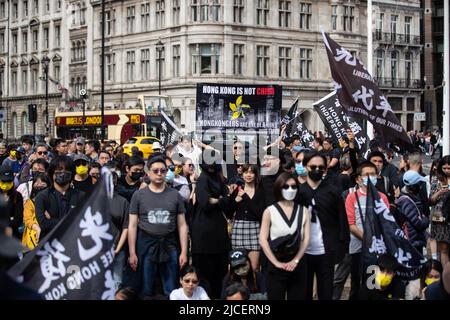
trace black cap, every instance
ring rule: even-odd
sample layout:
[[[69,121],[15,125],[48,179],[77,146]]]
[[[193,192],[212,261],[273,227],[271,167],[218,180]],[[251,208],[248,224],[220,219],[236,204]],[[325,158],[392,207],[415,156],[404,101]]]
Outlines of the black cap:
[[[4,182],[10,182],[14,180],[14,174],[11,168],[6,166],[1,166],[0,169],[0,180]]]
[[[229,252],[230,264],[233,269],[234,268],[238,266],[246,265],[248,261],[247,251],[244,249],[236,249]]]

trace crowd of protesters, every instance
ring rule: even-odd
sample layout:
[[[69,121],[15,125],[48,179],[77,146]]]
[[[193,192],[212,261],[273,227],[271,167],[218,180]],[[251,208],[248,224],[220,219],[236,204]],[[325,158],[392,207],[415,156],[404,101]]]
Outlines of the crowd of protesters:
[[[62,218],[85,201],[102,178],[101,167],[107,167],[113,172],[114,194],[111,207],[115,245],[114,277],[117,287],[117,299],[155,299],[192,300],[223,299],[341,299],[344,286],[349,276],[351,280],[350,299],[436,299],[449,297],[450,191],[450,156],[439,151],[428,176],[422,171],[424,153],[434,157],[442,141],[438,132],[423,134],[411,132],[410,138],[417,151],[399,154],[395,148],[383,148],[375,138],[366,153],[358,149],[353,132],[348,128],[346,137],[337,142],[320,132],[314,133],[314,142],[306,146],[298,135],[283,140],[283,134],[265,149],[264,158],[256,159],[249,151],[248,142],[233,140],[233,162],[225,164],[223,152],[185,135],[176,144],[163,147],[156,141],[147,160],[136,147],[129,156],[116,141],[101,142],[80,137],[73,140],[53,139],[48,143],[36,144],[26,137],[19,146],[0,142],[0,191],[6,203],[3,215],[8,216],[0,231],[21,240],[24,255],[34,249],[42,238],[52,230]],[[379,257],[374,289],[370,290],[363,283],[367,278],[361,264],[361,253],[366,207],[367,186],[369,181],[375,186],[387,207],[395,208],[395,219],[415,248],[430,260],[417,281],[404,281],[395,275],[398,261],[387,253]],[[400,157],[399,168],[393,164],[394,157]],[[211,161],[204,161],[206,152]]]

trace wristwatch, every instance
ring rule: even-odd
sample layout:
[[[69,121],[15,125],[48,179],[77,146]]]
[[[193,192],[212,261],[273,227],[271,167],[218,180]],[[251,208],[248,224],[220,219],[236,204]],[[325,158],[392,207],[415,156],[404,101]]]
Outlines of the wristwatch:
[[[297,265],[299,263],[299,259],[295,259],[294,261]]]

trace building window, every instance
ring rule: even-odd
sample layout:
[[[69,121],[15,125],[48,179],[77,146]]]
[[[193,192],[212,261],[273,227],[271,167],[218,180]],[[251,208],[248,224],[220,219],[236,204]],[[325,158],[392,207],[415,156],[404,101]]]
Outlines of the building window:
[[[174,45],[173,48],[173,76],[175,77],[179,77],[180,75],[180,45]]]
[[[197,75],[210,74],[218,74],[220,71],[219,67],[220,65],[220,44],[198,44],[193,46],[192,47],[192,70],[193,74]]]
[[[354,7],[352,6],[344,5],[343,27],[343,30],[346,31],[350,32],[353,31],[354,13]]]
[[[18,123],[17,114],[18,113],[14,112],[12,114],[12,130],[14,138],[19,136],[18,129]]]
[[[410,43],[411,39],[411,33],[412,17],[407,17],[409,16],[405,17],[405,41],[408,43]]]
[[[236,23],[242,23],[243,21],[244,7],[243,0],[234,0],[233,15],[233,22]]]
[[[308,49],[302,48],[300,50],[300,79],[311,79],[312,77],[312,49]]]
[[[85,20],[86,6],[85,8],[83,3],[82,8],[81,6],[79,11],[80,19],[80,25],[85,25]]]
[[[28,51],[28,33],[29,32],[26,31],[22,32],[22,42],[23,50],[22,48],[23,53],[27,53]]]
[[[126,60],[127,68],[127,79],[128,81],[132,81],[134,80],[135,68],[135,52],[133,51],[127,51],[127,62]]]
[[[61,9],[61,0],[56,0],[56,10],[58,13]]]
[[[221,5],[220,4],[220,0],[213,0],[212,7],[212,16],[213,22],[219,22],[220,20],[220,9]]]
[[[0,2],[0,19],[6,18],[6,3],[7,2],[4,1]]]
[[[306,30],[310,30],[311,26],[312,12],[312,4],[308,3],[300,3],[300,29]]]
[[[199,5],[198,1],[200,0],[191,0],[191,19],[193,22],[197,22],[198,20],[198,15]]]
[[[22,91],[25,96],[28,92],[28,82],[27,80],[28,74],[27,70],[22,70]]]
[[[21,121],[21,131],[24,135],[28,133],[28,125],[27,127],[28,117],[26,111],[22,112]]]
[[[331,8],[331,13],[332,11],[331,18],[331,24],[332,30],[337,30],[337,5],[332,5]]]
[[[131,7],[127,7],[127,33],[129,33],[129,34],[134,32],[135,13],[135,6],[129,6]]]
[[[384,13],[379,13],[377,17],[376,24],[376,29],[375,36],[376,40],[381,40],[382,38],[383,29]]]
[[[407,87],[409,87],[411,85],[412,73],[412,55],[410,52],[406,52],[408,53],[405,53],[405,78]]]
[[[23,15],[24,17],[28,17],[28,1],[26,0],[24,0],[22,5],[23,11]]]
[[[165,1],[163,0],[157,0],[156,3],[156,24],[157,28],[164,28],[165,24]]]
[[[18,17],[18,3],[16,2],[15,1],[12,5],[12,17],[13,19],[17,19]]]
[[[55,47],[60,47],[61,39],[60,26],[55,26],[55,35],[54,33],[55,41]]]
[[[44,45],[44,49],[48,49],[49,47],[49,28],[47,27],[43,29]]]
[[[38,93],[38,84],[39,78],[38,73],[38,69],[32,69],[31,72],[31,77],[32,93]]]
[[[396,51],[393,51],[391,54],[391,78],[393,81],[397,78],[398,66],[398,55]]]
[[[392,42],[396,40],[397,28],[397,24],[398,16],[396,15],[391,15],[391,21],[390,28]]]
[[[235,75],[243,75],[244,61],[244,45],[242,44],[235,44],[234,47],[234,54],[233,73]]]
[[[162,78],[164,78],[165,72],[165,48],[164,46],[159,50],[161,51],[156,50],[157,54],[156,61],[156,73],[159,78],[159,74],[161,74],[161,79]],[[160,73],[159,69],[161,66],[161,73]]]
[[[17,71],[12,71],[11,76],[11,81],[12,95],[15,96],[17,95]]]
[[[36,15],[40,14],[39,13],[39,0],[33,0],[33,13]]]
[[[106,23],[105,28],[105,35],[110,36],[114,34],[115,24],[115,10],[108,10],[110,11],[105,11],[105,19]],[[102,33],[102,17],[101,10],[99,15],[100,27],[100,37]]]
[[[290,13],[291,7],[291,1],[281,0],[279,0],[279,27],[288,27],[290,26],[290,22],[291,12]]]
[[[269,10],[269,1],[267,0],[258,0],[257,5],[257,25],[263,26],[267,26],[268,22]]]
[[[257,76],[263,77],[267,77],[269,73],[269,60],[270,62],[269,53],[269,46],[257,46]]]
[[[13,33],[12,36],[12,52],[13,54],[17,54],[18,52],[18,38],[17,33]]]
[[[144,3],[146,4],[141,4],[141,31],[149,31],[150,29],[150,4],[148,3]]]
[[[142,49],[141,52],[141,72],[142,80],[149,80],[150,78],[150,49]]]
[[[282,78],[289,78],[290,76],[291,62],[291,48],[287,47],[279,47],[279,77]]]
[[[34,30],[32,31],[33,37],[33,49],[34,51],[38,51],[38,30]]]
[[[209,7],[208,0],[201,0],[201,13],[200,11],[201,20],[199,21],[205,22],[203,21],[208,21],[209,15]]]
[[[384,77],[384,51],[382,50],[377,50],[376,55],[376,77],[379,82],[384,80],[380,80]]]
[[[172,17],[174,25],[179,25],[180,23],[180,0],[172,0],[173,2],[173,6],[172,4],[173,10],[173,17]]]
[[[3,32],[1,33],[0,34],[0,51],[1,53],[5,52],[5,33]]]
[[[50,11],[50,0],[45,0],[45,13],[49,13]]]
[[[53,71],[54,71],[53,75],[56,80],[59,80],[60,78],[60,66],[58,65],[54,65]]]
[[[109,54],[105,55],[105,62],[106,66],[105,71],[106,72],[105,77],[106,81],[114,81],[115,79],[115,53],[111,53],[113,54]],[[100,58],[101,60],[101,55]]]

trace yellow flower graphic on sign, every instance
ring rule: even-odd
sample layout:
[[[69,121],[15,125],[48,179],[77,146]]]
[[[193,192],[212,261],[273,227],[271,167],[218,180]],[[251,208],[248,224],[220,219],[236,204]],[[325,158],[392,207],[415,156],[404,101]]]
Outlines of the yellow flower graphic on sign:
[[[229,106],[232,111],[233,111],[232,120],[236,119],[242,116],[242,118],[245,118],[244,109],[247,108],[247,109],[251,107],[250,106],[246,104],[242,104],[242,96],[239,96],[236,101],[236,103],[229,103]]]

